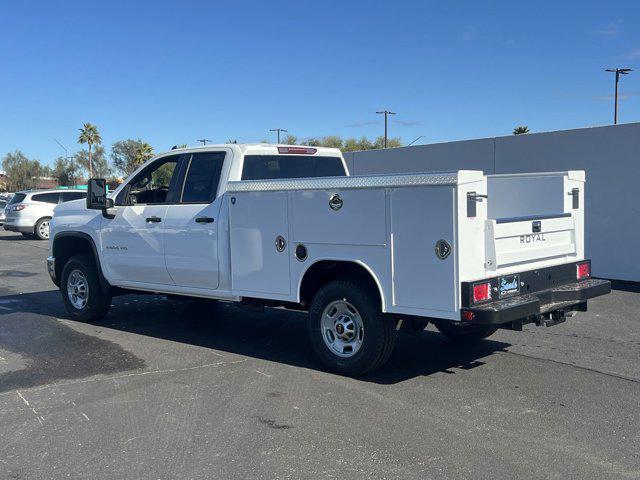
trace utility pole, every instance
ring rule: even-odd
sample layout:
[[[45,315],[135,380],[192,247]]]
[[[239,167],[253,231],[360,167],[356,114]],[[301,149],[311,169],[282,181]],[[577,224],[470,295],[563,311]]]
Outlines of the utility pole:
[[[197,139],[197,141],[202,143],[205,147],[207,143],[208,142],[212,142],[212,140],[204,138],[202,139]]]
[[[69,156],[67,148],[56,139],[54,137],[54,141],[65,151],[65,159],[73,163],[73,157]],[[75,174],[75,169],[74,171],[73,181],[74,185],[72,186],[76,186],[77,180]]]
[[[615,73],[615,84],[614,107],[614,125],[617,124],[618,110],[618,87],[620,75],[626,75],[633,70],[629,68],[614,68],[612,69],[606,69],[607,72]]]
[[[269,129],[270,132],[277,132],[277,142],[279,145],[280,141],[280,133],[283,132],[287,133],[289,132],[285,129],[279,128]]]
[[[385,109],[385,110],[381,111],[377,111],[376,114],[384,114],[384,146],[385,150],[387,148],[388,128],[388,115],[394,115],[397,113],[389,111]]]

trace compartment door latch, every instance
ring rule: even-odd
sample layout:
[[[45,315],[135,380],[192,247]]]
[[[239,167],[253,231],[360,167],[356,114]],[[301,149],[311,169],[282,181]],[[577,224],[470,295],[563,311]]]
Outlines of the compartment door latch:
[[[467,192],[467,218],[473,218],[477,216],[477,208],[476,203],[482,201],[482,199],[488,199],[488,195],[478,194],[474,191],[470,191],[472,192]]]
[[[579,192],[580,192],[579,188],[573,188],[570,192],[566,193],[570,196],[572,196],[572,209],[579,209]]]

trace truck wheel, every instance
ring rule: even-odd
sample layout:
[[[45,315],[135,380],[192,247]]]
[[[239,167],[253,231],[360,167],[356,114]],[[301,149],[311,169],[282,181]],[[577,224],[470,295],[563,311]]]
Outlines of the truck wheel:
[[[40,240],[49,240],[50,224],[50,218],[46,217],[41,219],[36,223],[34,231],[36,238]]]
[[[490,336],[498,330],[498,326],[471,324],[462,324],[458,322],[439,320],[434,320],[433,322],[437,329],[451,341],[458,343],[470,343],[481,340]]]
[[[103,291],[93,257],[85,254],[71,257],[64,266],[62,274],[60,288],[66,309],[73,319],[88,322],[98,321],[105,316],[111,306],[111,296]]]
[[[320,289],[312,300],[309,311],[308,330],[313,348],[322,361],[328,368],[341,374],[353,376],[365,374],[381,367],[389,358],[395,344],[395,331],[392,319],[381,312],[379,301],[376,293],[351,281],[333,281]]]

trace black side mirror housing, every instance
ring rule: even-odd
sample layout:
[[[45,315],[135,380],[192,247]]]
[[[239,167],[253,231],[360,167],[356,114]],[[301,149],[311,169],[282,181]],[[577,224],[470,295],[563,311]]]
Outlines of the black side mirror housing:
[[[107,187],[105,179],[93,178],[87,182],[87,190],[86,205],[87,209],[105,210],[113,207],[113,199],[108,197],[107,196]]]

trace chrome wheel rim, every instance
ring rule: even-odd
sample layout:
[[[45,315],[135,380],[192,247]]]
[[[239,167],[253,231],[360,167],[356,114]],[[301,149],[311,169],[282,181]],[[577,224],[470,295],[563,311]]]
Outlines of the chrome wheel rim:
[[[75,309],[82,310],[87,304],[89,292],[88,283],[85,276],[81,271],[76,269],[72,271],[69,275],[67,283],[67,291],[68,297]]]
[[[38,228],[38,231],[41,237],[45,238],[49,238],[50,222],[46,220],[42,222],[41,223]]]
[[[362,319],[356,308],[345,300],[343,299],[330,302],[322,313],[321,322],[321,333],[325,346],[334,354],[343,358],[348,358],[356,355],[363,345],[364,329]]]

